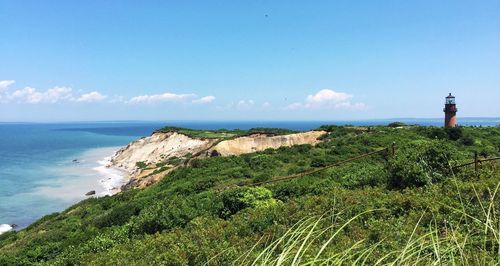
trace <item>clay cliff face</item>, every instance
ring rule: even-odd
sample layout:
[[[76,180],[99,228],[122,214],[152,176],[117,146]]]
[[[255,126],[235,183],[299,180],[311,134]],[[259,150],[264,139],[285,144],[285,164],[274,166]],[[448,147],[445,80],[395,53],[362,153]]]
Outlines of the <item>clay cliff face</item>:
[[[113,165],[129,172],[137,170],[136,163],[139,162],[144,162],[147,164],[154,164],[159,163],[173,157],[181,157],[190,153],[193,154],[201,150],[206,149],[212,145],[217,140],[209,139],[197,139],[173,132],[167,133],[154,133],[152,136],[143,138],[132,142],[124,148],[118,151],[111,161]]]
[[[274,149],[285,146],[308,144],[315,145],[321,141],[317,139],[327,132],[321,131],[311,131],[286,135],[274,136],[268,136],[264,134],[257,134],[225,140],[215,139],[198,139],[174,132],[162,133],[154,133],[152,136],[140,139],[131,143],[117,152],[111,161],[111,166],[119,168],[129,173],[129,183],[124,187],[127,189],[138,187],[140,188],[145,187],[156,182],[168,173],[181,165],[171,166],[166,170],[159,172],[155,172],[158,168],[156,164],[164,162],[173,157],[184,158],[189,157],[196,158],[207,157],[215,151],[222,156],[238,155],[260,151],[270,148]],[[142,162],[147,165],[146,169],[141,169],[135,165],[138,162]]]
[[[308,144],[314,145],[320,142],[318,138],[327,132],[319,131],[311,131],[308,132],[276,136],[267,136],[263,134],[258,134],[222,141],[215,146],[210,150],[216,150],[221,156],[237,155],[261,151],[270,148],[274,149],[285,146]]]

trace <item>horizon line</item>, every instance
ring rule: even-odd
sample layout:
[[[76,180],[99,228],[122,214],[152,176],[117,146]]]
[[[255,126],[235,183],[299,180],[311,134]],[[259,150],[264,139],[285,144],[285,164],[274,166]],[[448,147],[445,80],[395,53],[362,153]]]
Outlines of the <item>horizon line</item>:
[[[175,119],[171,120],[167,119],[163,120],[160,119],[156,120],[146,120],[148,119],[140,120],[139,119],[133,120],[56,120],[52,121],[48,120],[44,121],[0,121],[0,124],[40,124],[63,123],[150,123],[181,122],[252,122],[339,122],[362,121],[384,121],[391,120],[389,121],[402,120],[440,120],[445,118],[439,117],[430,118],[408,117],[382,118],[358,119],[340,119],[322,120],[324,119],[316,120],[271,120],[247,119],[243,120],[233,119],[223,119],[219,120],[215,119],[211,120],[205,120],[187,119],[183,120]],[[500,119],[500,117],[462,117],[457,120],[459,121],[462,119],[478,119],[489,120]]]

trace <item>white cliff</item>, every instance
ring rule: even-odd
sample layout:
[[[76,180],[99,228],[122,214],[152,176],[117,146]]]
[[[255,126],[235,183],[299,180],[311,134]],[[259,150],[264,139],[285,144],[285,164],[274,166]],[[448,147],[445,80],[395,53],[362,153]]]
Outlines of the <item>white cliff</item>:
[[[207,157],[214,153],[223,156],[237,155],[261,151],[270,148],[274,149],[287,146],[306,144],[314,145],[320,142],[319,137],[327,132],[323,131],[310,131],[285,135],[271,136],[264,134],[254,134],[247,136],[242,136],[224,140],[220,139],[206,139],[194,138],[175,132],[157,132],[150,136],[132,142],[125,147],[119,150],[111,160],[111,166],[116,167],[129,173],[129,183],[126,185],[127,189],[136,187],[140,188],[148,186],[156,182],[176,168],[183,164],[168,166],[160,171],[157,163],[162,163],[173,157],[185,158],[187,163],[189,158],[198,158]],[[142,169],[137,166],[137,162],[143,162],[147,169]]]
[[[147,164],[154,164],[159,163],[173,157],[182,157],[189,153],[193,154],[201,150],[208,148],[216,140],[210,139],[201,139],[191,138],[185,135],[174,132],[163,133],[158,132],[150,136],[132,142],[124,148],[120,149],[112,159],[111,163],[115,166],[125,170],[131,172],[137,169],[136,164],[138,162],[144,162]]]

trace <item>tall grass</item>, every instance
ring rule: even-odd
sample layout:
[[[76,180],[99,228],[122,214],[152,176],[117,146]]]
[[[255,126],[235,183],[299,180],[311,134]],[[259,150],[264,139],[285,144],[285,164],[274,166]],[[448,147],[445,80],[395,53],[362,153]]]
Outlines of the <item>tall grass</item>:
[[[422,217],[427,213],[423,213],[421,218],[415,225],[410,237],[400,247],[387,252],[381,252],[385,240],[369,244],[367,239],[358,240],[349,247],[343,250],[337,250],[332,246],[339,234],[354,221],[369,213],[385,210],[371,210],[356,215],[344,222],[340,222],[341,213],[330,214],[319,217],[310,217],[300,220],[279,237],[260,250],[256,250],[261,243],[256,243],[252,249],[232,263],[236,265],[364,265],[500,265],[500,218],[498,214],[499,193],[500,181],[493,191],[489,191],[488,200],[482,199],[474,188],[475,198],[480,208],[480,215],[474,215],[467,213],[462,198],[459,193],[461,208],[441,204],[443,208],[460,217],[458,221],[452,222],[432,220],[427,224],[422,224]]]

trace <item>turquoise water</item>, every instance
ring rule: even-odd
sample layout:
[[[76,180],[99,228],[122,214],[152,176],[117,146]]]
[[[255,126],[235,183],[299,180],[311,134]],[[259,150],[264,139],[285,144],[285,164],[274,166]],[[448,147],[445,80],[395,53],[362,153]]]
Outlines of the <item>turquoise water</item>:
[[[46,214],[62,210],[72,204],[84,198],[84,194],[90,190],[101,191],[105,188],[99,185],[100,173],[92,169],[99,166],[98,161],[113,154],[115,150],[140,136],[149,135],[151,131],[160,125],[99,124],[0,124],[0,224],[16,224],[23,227]],[[106,127],[122,128],[121,134],[102,134],[85,131],[78,131],[74,129],[87,127],[98,128],[105,131]],[[77,159],[80,163],[74,163],[73,159]],[[73,129],[68,131],[60,129]]]
[[[247,129],[254,127],[277,127],[298,130],[306,130],[316,128],[323,124],[384,125],[395,120],[367,120],[363,121],[340,121],[330,122],[318,121],[296,122],[166,122],[111,122],[89,123],[36,124],[18,123],[0,123],[0,224],[17,224],[21,229],[44,215],[54,212],[63,210],[72,204],[85,198],[85,193],[93,189],[99,194],[105,193],[106,189],[103,185],[103,173],[96,170],[104,158],[110,156],[118,149],[131,141],[140,137],[149,135],[156,129],[166,125],[186,127],[196,129],[218,129],[223,128],[232,129],[236,128]],[[473,118],[466,120],[458,120],[462,125],[475,125],[492,126],[500,124],[500,119],[492,119]],[[399,119],[411,124],[432,125],[441,126],[443,119]],[[78,163],[72,161],[76,159]]]

